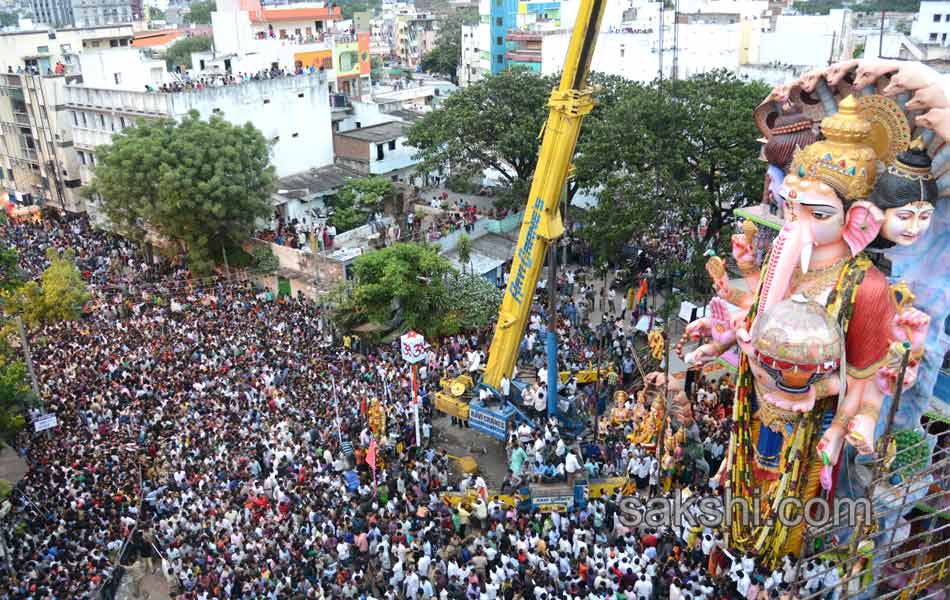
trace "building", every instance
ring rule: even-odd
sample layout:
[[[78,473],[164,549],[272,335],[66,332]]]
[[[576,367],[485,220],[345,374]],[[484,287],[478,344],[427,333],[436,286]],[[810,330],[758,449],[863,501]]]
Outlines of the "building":
[[[275,7],[263,7],[258,0],[218,0],[212,19],[215,49],[213,53],[196,54],[194,63],[199,74],[210,75],[228,73],[255,73],[277,67],[290,72],[313,69],[323,71],[332,91],[360,98],[370,92],[370,34],[337,29],[335,23],[341,19],[340,8],[323,3],[293,4]]]
[[[396,58],[406,67],[413,69],[417,67],[425,55],[435,47],[438,35],[440,18],[431,13],[407,14],[397,16],[395,22],[395,34],[394,38]]]
[[[78,155],[80,177],[84,185],[92,180],[95,166],[95,151],[98,146],[111,142],[113,134],[133,126],[138,119],[180,118],[195,109],[203,119],[216,115],[235,124],[252,123],[271,143],[271,161],[279,178],[333,163],[333,146],[327,78],[319,73],[244,82],[237,84],[178,93],[146,92],[140,82],[127,86],[124,79],[118,84],[108,85],[115,74],[105,70],[90,81],[102,82],[102,87],[85,84],[66,86],[65,104],[72,120],[74,146]]]
[[[133,34],[132,25],[120,25],[80,28],[49,29],[0,33],[0,70],[4,71],[21,69],[34,71],[43,74],[55,74],[56,64],[61,63],[65,66],[67,71],[74,66],[78,67],[77,57],[83,50],[91,50],[129,47],[132,43]]]
[[[542,66],[542,39],[544,35],[543,31],[515,30],[507,33],[506,38],[507,42],[506,59],[509,68],[521,68],[540,73]]]
[[[0,183],[5,199],[22,204],[50,204],[70,211],[81,210],[82,202],[78,194],[80,179],[78,157],[73,146],[71,115],[64,109],[66,86],[79,80],[80,55],[98,47],[102,53],[124,52],[133,39],[131,26],[120,27],[70,28],[53,31],[23,31],[0,34],[0,158]]]
[[[277,191],[271,196],[276,213],[287,223],[296,220],[308,228],[317,224],[327,217],[327,199],[337,194],[346,182],[360,177],[359,173],[338,165],[328,165],[280,178],[277,183]]]
[[[491,70],[490,37],[489,25],[486,20],[475,25],[463,25],[461,29],[462,34],[460,63],[457,76],[460,87],[466,87],[483,79]]]
[[[916,19],[913,23],[911,30],[911,38],[917,42],[932,43],[946,45],[950,31],[950,1],[933,1],[923,0],[920,4]]]
[[[415,157],[416,149],[406,144],[406,136],[409,128],[409,124],[399,121],[392,121],[334,134],[333,145],[337,165],[353,170],[365,176],[380,176],[389,178],[393,181],[416,185],[415,165],[419,162]]]
[[[34,21],[39,24],[43,24],[53,27],[73,26],[74,22],[73,5],[73,0],[31,0],[31,6]]]
[[[67,113],[60,108],[64,102],[65,75],[46,76],[24,72],[20,74],[10,73],[0,74],[0,149],[3,155],[0,159],[2,185],[7,200],[22,205],[36,205],[51,204],[66,210],[75,211],[80,209],[78,190],[81,184],[76,155],[72,148],[72,133]]]
[[[130,0],[72,0],[73,23],[79,27],[84,27],[128,23],[133,22],[133,10]],[[141,4],[139,3],[139,15],[141,15]]]
[[[758,56],[749,62],[764,63],[792,63],[799,65],[819,67],[843,60],[850,59],[853,55],[855,45],[854,26],[854,13],[849,9],[833,9],[826,15],[782,15],[777,17],[774,31],[761,33]]]

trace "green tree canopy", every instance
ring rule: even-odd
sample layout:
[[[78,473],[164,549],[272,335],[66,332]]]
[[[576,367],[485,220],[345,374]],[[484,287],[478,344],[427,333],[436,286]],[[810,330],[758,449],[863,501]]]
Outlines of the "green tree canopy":
[[[112,143],[98,148],[95,176],[89,191],[100,194],[106,215],[120,232],[134,239],[143,239],[148,227],[165,238],[182,242],[188,251],[191,268],[199,272],[207,272],[225,249],[238,247],[255,230],[257,220],[270,216],[272,209],[269,198],[274,186],[274,169],[269,163],[269,145],[261,133],[249,123],[238,127],[214,115],[207,121],[201,119],[195,110],[178,122],[168,119],[140,123],[113,136]]]
[[[192,68],[192,52],[202,52],[211,50],[213,46],[213,41],[211,37],[205,36],[192,36],[180,39],[170,46],[165,54],[166,64],[169,70],[173,70],[177,66],[181,66],[185,68]]]
[[[190,12],[185,15],[183,20],[187,23],[192,24],[211,24],[211,13],[216,10],[214,0],[206,0],[204,1],[192,2],[190,5]]]
[[[385,200],[393,197],[397,191],[390,179],[383,177],[368,177],[347,181],[339,192],[329,203],[334,211],[330,221],[339,233],[364,225],[368,222],[370,216]]]
[[[18,16],[16,12],[0,11],[0,27],[16,26],[18,23]]]
[[[354,274],[356,282],[352,297],[355,309],[364,314],[371,322],[388,323],[398,316],[402,329],[413,329],[432,337],[439,335],[443,329],[445,316],[440,309],[446,305],[446,276],[454,271],[448,260],[440,255],[437,247],[412,243],[401,243],[362,255],[354,262]]]
[[[442,313],[442,335],[453,335],[461,331],[470,331],[485,328],[497,318],[503,295],[502,291],[482,276],[474,273],[451,275],[446,278],[446,286],[447,292]]]
[[[592,130],[580,141],[575,162],[579,178],[601,189],[599,205],[588,212],[584,232],[600,258],[618,254],[623,244],[640,234],[653,231],[665,218],[678,225],[695,225],[705,216],[709,225],[704,239],[698,240],[699,248],[719,242],[719,232],[732,221],[732,209],[761,201],[763,168],[758,156],[760,151],[759,134],[751,117],[752,110],[769,91],[764,84],[747,82],[726,71],[715,71],[679,81],[627,86],[622,97],[599,118],[592,121]]]
[[[77,319],[81,315],[82,309],[91,296],[74,261],[74,251],[68,250],[62,253],[51,247],[46,254],[51,263],[43,272],[38,281],[30,281],[3,296],[4,310],[7,315],[22,317],[23,321],[31,327]]]

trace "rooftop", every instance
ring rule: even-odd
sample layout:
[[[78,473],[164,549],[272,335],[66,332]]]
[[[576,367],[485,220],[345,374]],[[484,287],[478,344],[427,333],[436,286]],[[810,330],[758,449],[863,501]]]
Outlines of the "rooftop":
[[[329,8],[325,7],[307,7],[305,8],[280,8],[264,9],[259,12],[261,13],[253,12],[249,15],[251,21],[256,23],[265,22],[320,20],[341,20],[341,7],[334,7],[332,14]]]
[[[359,128],[344,132],[339,132],[334,135],[346,137],[363,141],[377,143],[391,140],[405,136],[410,124],[399,121],[394,121],[367,127]]]
[[[184,29],[177,29],[140,32],[135,34],[132,44],[135,47],[140,48],[160,46],[164,46],[185,35],[189,34],[193,36],[211,35],[211,27],[202,27],[204,28]]]
[[[407,110],[394,110],[388,112],[389,115],[400,119],[410,124],[414,123],[422,119],[424,115],[418,112]]]
[[[357,172],[335,165],[329,165],[281,178],[277,181],[277,189],[282,190],[288,190],[287,196],[296,196],[300,190],[307,189],[310,195],[322,194],[339,188],[350,179],[361,177]]]

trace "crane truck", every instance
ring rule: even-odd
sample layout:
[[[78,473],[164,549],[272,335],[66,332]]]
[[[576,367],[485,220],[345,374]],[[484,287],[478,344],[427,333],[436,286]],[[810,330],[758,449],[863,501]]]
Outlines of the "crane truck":
[[[582,0],[559,84],[553,91],[548,102],[549,115],[542,131],[540,152],[511,267],[488,356],[486,367],[479,383],[467,375],[443,379],[435,397],[435,408],[467,421],[473,429],[502,440],[507,439],[507,433],[516,422],[526,422],[535,427],[530,418],[504,398],[497,408],[487,406],[475,397],[474,391],[486,386],[496,397],[500,397],[499,386],[505,376],[518,388],[515,371],[521,342],[530,313],[533,298],[545,261],[546,252],[565,231],[559,207],[561,195],[569,173],[583,118],[593,110],[594,102],[587,78],[607,0]],[[555,406],[558,374],[556,368],[549,368],[549,415]],[[556,334],[549,329],[547,343],[548,363],[556,365]]]

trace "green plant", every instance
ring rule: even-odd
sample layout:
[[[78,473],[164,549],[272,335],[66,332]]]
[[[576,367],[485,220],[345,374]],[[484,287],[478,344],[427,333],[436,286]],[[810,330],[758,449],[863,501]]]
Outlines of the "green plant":
[[[896,455],[890,468],[892,473],[898,474],[902,477],[906,478],[926,468],[930,458],[930,448],[925,437],[919,432],[912,430],[901,430],[894,433],[894,437],[896,444]]]
[[[252,249],[251,254],[255,268],[261,271],[268,272],[275,271],[279,266],[279,261],[269,246],[258,245]]]
[[[12,494],[13,486],[8,480],[4,479],[0,479],[0,499],[6,499]]]

